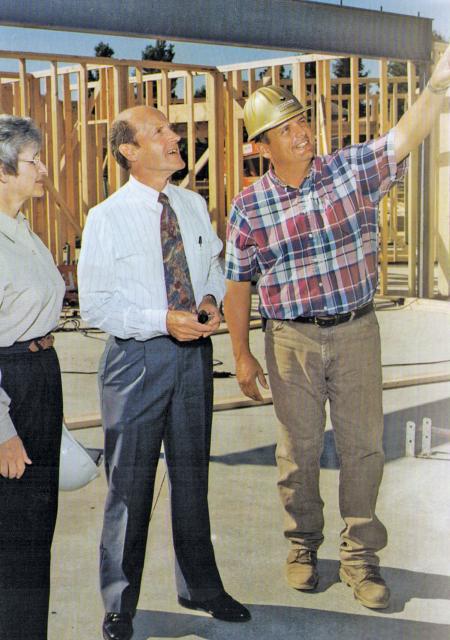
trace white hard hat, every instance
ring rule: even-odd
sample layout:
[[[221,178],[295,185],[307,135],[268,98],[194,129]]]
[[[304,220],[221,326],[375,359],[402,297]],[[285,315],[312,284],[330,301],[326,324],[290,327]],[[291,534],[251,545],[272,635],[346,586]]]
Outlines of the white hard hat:
[[[63,491],[71,491],[76,490],[86,485],[100,475],[97,465],[101,462],[101,455],[99,456],[96,464],[88,452],[70,433],[64,424],[62,426],[62,436],[60,454],[59,489]]]

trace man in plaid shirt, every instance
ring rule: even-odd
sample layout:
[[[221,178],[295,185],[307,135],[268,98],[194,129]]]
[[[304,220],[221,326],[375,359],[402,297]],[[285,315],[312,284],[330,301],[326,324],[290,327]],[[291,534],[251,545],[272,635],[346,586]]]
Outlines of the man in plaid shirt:
[[[374,512],[384,465],[381,357],[379,330],[372,304],[378,281],[378,203],[405,171],[405,157],[427,136],[443,104],[446,90],[450,85],[450,51],[448,47],[421,96],[387,135],[322,157],[314,157],[313,135],[305,119],[305,109],[289,91],[275,87],[262,87],[249,97],[244,109],[244,121],[250,138],[259,142],[262,155],[271,161],[269,171],[234,199],[229,219],[227,243],[225,313],[232,342],[238,381],[244,394],[256,400],[262,399],[257,383],[268,389],[263,370],[249,349],[249,323],[251,280],[259,272],[260,311],[266,325],[265,340],[267,366],[279,428],[277,456],[280,495],[285,511],[285,534],[291,545],[285,573],[289,585],[300,590],[313,590],[318,584],[317,551],[323,540],[323,505],[319,490],[320,459],[326,418],[325,404],[328,399],[340,465],[339,496],[341,514],[345,523],[340,542],[340,579],[353,588],[354,596],[366,607],[378,609],[388,607],[390,592],[379,572],[378,551],[387,544],[387,531]]]

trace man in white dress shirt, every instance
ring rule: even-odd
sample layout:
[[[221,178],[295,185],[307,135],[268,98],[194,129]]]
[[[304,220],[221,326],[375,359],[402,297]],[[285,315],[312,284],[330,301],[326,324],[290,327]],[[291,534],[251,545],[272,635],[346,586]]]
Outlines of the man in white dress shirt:
[[[90,211],[84,233],[78,273],[81,314],[84,320],[110,334],[100,366],[99,377],[103,426],[105,431],[105,464],[109,488],[106,503],[101,545],[100,582],[106,613],[102,627],[105,640],[128,640],[133,632],[132,621],[138,602],[156,470],[162,441],[169,474],[178,599],[181,606],[206,611],[221,620],[243,622],[250,618],[249,611],[225,592],[216,565],[211,541],[207,497],[209,456],[212,414],[212,348],[210,336],[220,325],[219,304],[224,292],[224,280],[218,257],[223,245],[212,229],[205,201],[197,194],[168,183],[171,175],[185,166],[178,149],[179,137],[161,112],[149,106],[138,106],[122,112],[113,125],[110,140],[113,153],[119,164],[130,171],[130,180],[105,201]],[[169,287],[160,224],[161,216],[167,206],[176,214],[186,258],[190,292],[195,298],[189,308],[172,308],[168,303]],[[198,321],[201,310],[207,313],[207,324]]]

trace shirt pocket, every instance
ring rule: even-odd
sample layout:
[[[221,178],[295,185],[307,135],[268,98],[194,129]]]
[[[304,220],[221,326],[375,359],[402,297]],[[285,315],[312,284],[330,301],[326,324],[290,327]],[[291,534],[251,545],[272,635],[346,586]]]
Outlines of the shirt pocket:
[[[193,247],[191,247],[190,256],[188,257],[188,261],[191,278],[194,288],[198,287],[200,288],[204,286],[208,277],[211,260],[212,243],[203,236],[199,236]]]

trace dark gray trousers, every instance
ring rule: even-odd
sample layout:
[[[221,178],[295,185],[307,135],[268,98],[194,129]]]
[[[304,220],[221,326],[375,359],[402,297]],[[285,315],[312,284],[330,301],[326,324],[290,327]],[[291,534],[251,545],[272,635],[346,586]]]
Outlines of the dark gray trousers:
[[[101,543],[100,572],[100,585],[106,611],[134,613],[138,603],[157,465],[163,442],[170,486],[173,539],[176,562],[176,580],[178,595],[188,599],[210,599],[224,590],[216,565],[211,541],[207,495],[213,395],[212,372],[212,346],[209,338],[182,344],[169,337],[164,336],[146,341],[109,339],[100,364],[99,379],[103,423],[105,434],[105,464],[108,486]]]

